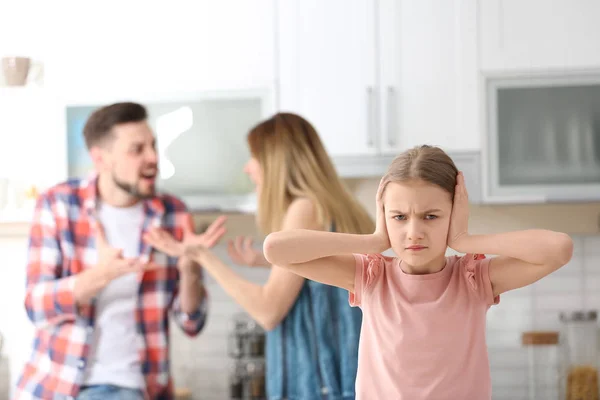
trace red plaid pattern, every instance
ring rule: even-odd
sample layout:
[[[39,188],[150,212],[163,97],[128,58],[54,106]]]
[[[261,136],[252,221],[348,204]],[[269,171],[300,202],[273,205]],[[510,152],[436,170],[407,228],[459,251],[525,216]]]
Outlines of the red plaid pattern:
[[[67,399],[76,397],[82,381],[94,326],[94,300],[88,305],[76,306],[73,293],[76,274],[95,265],[97,260],[95,245],[95,214],[97,197],[96,186],[97,176],[83,180],[75,179],[58,185],[48,190],[38,198],[30,233],[25,306],[29,317],[36,329],[33,353],[18,381],[15,400],[42,399]],[[193,315],[185,315],[179,308],[177,259],[155,251],[144,243],[140,243],[141,257],[156,264],[156,268],[139,274],[138,310],[132,318],[136,318],[137,330],[145,345],[140,351],[148,399],[172,399],[174,395],[169,370],[169,349],[168,320],[170,311],[180,327],[191,336],[201,332],[206,316],[206,300]],[[181,201],[169,195],[158,195],[144,202],[145,218],[143,231],[153,226],[160,226],[181,240],[184,224],[192,224],[192,218]]]

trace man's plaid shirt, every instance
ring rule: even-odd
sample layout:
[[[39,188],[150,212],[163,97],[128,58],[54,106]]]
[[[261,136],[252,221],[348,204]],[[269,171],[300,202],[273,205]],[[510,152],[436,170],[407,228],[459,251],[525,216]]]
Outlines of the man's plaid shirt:
[[[95,267],[97,256],[95,243],[96,229],[97,177],[93,175],[86,179],[75,179],[52,187],[38,198],[29,240],[25,308],[36,329],[33,353],[18,381],[14,400],[39,399],[68,399],[76,397],[82,382],[94,326],[94,300],[88,305],[76,305],[73,292],[76,275],[85,269]],[[172,399],[174,395],[169,370],[169,342],[168,327],[169,311],[173,312],[174,319],[188,335],[197,335],[203,327],[206,317],[206,300],[202,302],[198,310],[190,315],[184,314],[179,307],[177,259],[156,251],[142,242],[140,246],[142,259],[157,264],[155,268],[140,274],[137,307],[135,315],[137,331],[144,344],[139,350],[142,369],[146,384],[147,399]],[[145,217],[143,231],[153,226],[160,226],[181,240],[184,224],[191,224],[192,220],[183,203],[175,197],[160,194],[144,202]]]

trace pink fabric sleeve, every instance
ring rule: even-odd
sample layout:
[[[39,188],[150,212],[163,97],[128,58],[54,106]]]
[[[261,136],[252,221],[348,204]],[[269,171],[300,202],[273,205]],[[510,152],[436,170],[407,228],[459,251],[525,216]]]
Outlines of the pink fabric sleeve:
[[[494,297],[492,286],[489,274],[489,269],[490,259],[481,254],[468,254],[463,256],[461,261],[464,267],[466,277],[470,287],[478,293],[487,306],[490,306],[498,304],[500,300],[499,296]]]
[[[363,254],[354,254],[355,264],[354,292],[349,292],[349,304],[354,307],[360,307],[362,304],[364,292],[374,281],[380,274],[385,262],[384,258],[379,254],[371,254],[367,255]]]

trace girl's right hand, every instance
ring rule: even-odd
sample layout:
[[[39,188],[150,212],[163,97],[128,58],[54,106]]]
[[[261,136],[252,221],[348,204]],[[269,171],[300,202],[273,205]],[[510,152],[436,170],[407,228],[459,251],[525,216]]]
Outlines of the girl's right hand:
[[[386,224],[385,211],[383,201],[384,178],[382,178],[380,182],[376,196],[376,205],[377,209],[376,214],[376,227],[373,236],[375,239],[375,245],[378,253],[388,250],[391,246],[388,233]]]

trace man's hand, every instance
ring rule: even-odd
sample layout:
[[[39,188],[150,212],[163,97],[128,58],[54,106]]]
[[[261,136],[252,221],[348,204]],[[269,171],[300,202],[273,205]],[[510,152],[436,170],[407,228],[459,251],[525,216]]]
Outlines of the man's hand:
[[[98,222],[97,226],[96,243],[98,258],[96,269],[103,279],[109,282],[126,274],[134,272],[139,272],[145,268],[149,268],[149,264],[145,264],[140,262],[139,258],[124,258],[122,249],[117,249],[110,246],[107,241],[105,235],[102,225]]]

